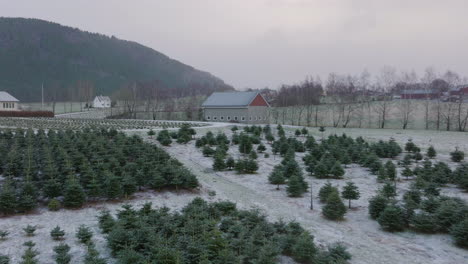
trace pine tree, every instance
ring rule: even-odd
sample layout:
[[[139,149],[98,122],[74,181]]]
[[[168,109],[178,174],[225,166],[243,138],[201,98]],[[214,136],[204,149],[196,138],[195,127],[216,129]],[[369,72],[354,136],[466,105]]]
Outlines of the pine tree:
[[[75,177],[70,177],[66,183],[66,185],[64,191],[64,200],[63,202],[65,207],[76,208],[80,207],[85,203],[86,199],[86,195],[81,185]]]
[[[0,264],[10,264],[10,258],[8,256],[0,254]]]
[[[328,198],[327,199],[326,204],[322,209],[322,213],[327,219],[334,220],[341,220],[346,212],[346,208],[341,199],[338,193],[339,192],[331,192]]]
[[[351,200],[356,200],[360,198],[360,193],[357,186],[352,182],[347,182],[343,189],[342,194],[342,196],[343,198],[348,200],[349,202],[349,207],[351,210]]]
[[[39,253],[38,251],[34,249],[35,243],[31,242],[33,241],[27,241],[29,242],[25,242],[23,245],[27,247],[24,253],[21,257],[22,260],[21,260],[20,264],[37,264],[38,262],[38,260],[36,258],[37,255],[39,255]]]
[[[235,166],[235,162],[234,158],[230,157],[226,160],[226,167],[230,170],[232,170]]]
[[[10,181],[11,180],[6,180],[3,184],[2,188],[0,192],[0,213],[7,215],[15,212],[17,206],[17,202],[15,192]]]
[[[406,165],[402,172],[402,174],[401,172],[402,176],[406,177],[407,181],[409,177],[413,176],[413,171],[408,167]]]
[[[54,258],[57,264],[66,264],[70,263],[71,259],[71,255],[69,254],[70,248],[67,244],[63,243],[60,243],[60,244],[54,247],[53,249],[56,254],[55,254]]]
[[[287,185],[287,192],[289,197],[301,197],[304,192],[306,192],[308,187],[306,182],[305,182],[303,177],[300,175],[291,175],[289,179]]]
[[[390,181],[395,181],[396,179],[396,168],[392,161],[388,160],[385,164],[386,176]]]
[[[266,149],[265,145],[263,145],[262,143],[258,145],[257,150],[259,153],[263,153]]]
[[[428,155],[426,156],[432,159],[436,157],[437,153],[434,147],[432,145],[428,148],[427,153],[426,155]]]
[[[319,193],[319,198],[320,202],[325,203],[327,200],[331,192],[338,192],[338,189],[335,187],[329,182],[328,182],[320,188]]]
[[[37,202],[38,192],[36,187],[33,183],[29,175],[26,176],[26,181],[23,183],[18,200],[18,207],[19,211],[26,212],[33,210],[37,206]]]
[[[405,226],[404,214],[402,209],[398,206],[394,205],[387,205],[383,211],[382,211],[377,219],[378,222],[385,231],[395,232],[398,231],[403,231]]]
[[[468,219],[466,219],[456,224],[451,228],[450,233],[454,239],[456,244],[461,247],[468,248]]]
[[[295,136],[297,137],[301,135],[301,131],[298,129],[296,129],[295,132]]]
[[[122,183],[122,187],[124,195],[127,197],[133,194],[137,191],[137,184],[135,178],[130,175],[129,173],[125,173],[123,177]]]
[[[213,170],[217,171],[221,171],[225,169],[227,166],[222,155],[217,154],[217,155],[214,156]]]
[[[301,133],[303,136],[307,136],[308,135],[308,131],[307,128],[303,127],[301,131]]]
[[[380,191],[380,192],[383,196],[388,198],[392,198],[396,197],[396,189],[394,185],[389,182],[387,182]]]
[[[87,244],[90,242],[93,235],[93,234],[90,228],[85,226],[86,225],[80,225],[76,233],[76,237],[79,241],[80,243]]]
[[[327,178],[328,176],[328,169],[324,162],[322,160],[315,166],[314,171],[314,176],[320,179],[321,178]]]
[[[313,241],[313,237],[309,233],[305,231],[305,232],[301,233],[297,239],[292,247],[292,255],[295,260],[302,263],[312,263],[314,260],[317,253],[317,250],[315,246]]]
[[[52,229],[50,233],[51,237],[55,240],[61,240],[63,239],[65,235],[65,231],[63,230],[58,226],[56,226],[56,227]]]
[[[279,190],[281,184],[285,184],[286,180],[286,179],[283,175],[283,171],[281,170],[276,170],[274,169],[272,173],[269,175],[268,179],[271,184],[273,184],[277,185],[277,190]]]
[[[247,159],[245,160],[244,161],[245,164],[244,168],[246,173],[251,173],[251,174],[256,172],[257,171],[259,167],[258,168],[258,163],[253,159]]]
[[[123,191],[121,179],[118,177],[109,173],[104,174],[108,176],[105,183],[105,191],[104,189],[107,198],[110,199],[117,199],[122,197],[123,195]]]
[[[337,160],[333,166],[332,166],[330,170],[330,174],[334,176],[334,177],[338,179],[342,178],[342,177],[345,173],[345,172],[341,165]]]
[[[454,150],[456,151],[450,152],[451,160],[454,162],[459,162],[463,160],[464,158],[464,152],[459,150],[458,147]]]
[[[253,160],[257,159],[258,157],[257,153],[253,150],[249,153],[249,158]]]
[[[154,130],[152,129],[150,129],[147,134],[149,134],[147,135],[151,138],[156,134]]]
[[[31,237],[35,235],[34,232],[36,231],[37,227],[38,226],[34,226],[28,225],[24,228],[23,229],[23,230],[26,234],[26,236]]]
[[[381,195],[379,195],[372,197],[369,201],[369,208],[368,206],[369,215],[370,215],[372,219],[376,219],[380,216],[381,212],[385,209],[388,203],[388,199],[385,197]]]

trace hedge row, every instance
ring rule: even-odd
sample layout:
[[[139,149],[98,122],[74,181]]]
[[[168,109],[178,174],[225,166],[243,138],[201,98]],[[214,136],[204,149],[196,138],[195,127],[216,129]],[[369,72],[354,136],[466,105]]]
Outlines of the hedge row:
[[[54,113],[50,111],[0,111],[0,117],[54,117]]]

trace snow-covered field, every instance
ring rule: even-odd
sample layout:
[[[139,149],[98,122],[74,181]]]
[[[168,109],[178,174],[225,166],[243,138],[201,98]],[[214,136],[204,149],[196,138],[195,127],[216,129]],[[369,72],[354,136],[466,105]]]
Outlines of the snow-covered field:
[[[301,198],[287,198],[284,185],[278,192],[275,186],[269,184],[267,178],[273,167],[281,161],[281,157],[270,155],[269,159],[259,154],[259,173],[252,175],[239,175],[232,171],[214,172],[211,168],[214,159],[202,155],[201,151],[195,147],[193,141],[186,145],[174,144],[170,147],[165,147],[166,151],[181,161],[197,175],[202,186],[198,192],[173,193],[169,192],[157,193],[150,192],[137,194],[135,198],[124,203],[139,205],[149,201],[156,206],[166,206],[176,209],[180,208],[195,197],[200,196],[208,200],[227,199],[237,203],[239,208],[259,208],[273,220],[281,219],[298,221],[313,233],[317,242],[323,245],[335,242],[344,242],[353,257],[350,263],[414,263],[461,264],[468,263],[468,251],[454,246],[449,235],[427,235],[410,232],[393,233],[383,232],[376,221],[369,219],[367,209],[368,200],[380,186],[373,175],[357,165],[351,165],[346,169],[345,180],[330,180],[334,185],[343,186],[347,180],[351,180],[360,188],[361,198],[357,201],[352,201],[353,209],[346,214],[345,220],[338,222],[326,220],[321,215],[321,205],[314,196],[314,211],[310,209],[310,193]],[[57,243],[50,238],[50,230],[58,224],[67,232],[65,242],[72,247],[73,263],[80,263],[85,249],[77,243],[74,234],[79,225],[84,224],[92,227],[99,250],[107,257],[109,253],[105,248],[105,239],[98,231],[96,216],[101,209],[106,208],[112,211],[118,210],[123,203],[92,205],[80,210],[62,210],[58,212],[50,212],[46,210],[33,214],[0,219],[0,230],[8,230],[11,234],[6,241],[0,242],[0,253],[12,256],[12,263],[17,263],[24,250],[23,243],[32,239],[37,245],[40,263],[54,263],[52,249]],[[448,162],[448,153],[458,146],[461,150],[468,152],[468,135],[464,133],[428,131],[361,129],[335,129],[327,128],[325,135],[333,133],[340,134],[344,132],[353,137],[361,136],[372,141],[381,139],[388,140],[391,136],[402,145],[410,138],[418,145],[424,148],[433,145],[439,153],[438,159]],[[199,137],[209,131],[224,131],[229,137],[231,133],[227,126],[216,126],[197,128]],[[468,195],[454,186],[443,190],[444,194],[463,198],[468,202]],[[327,181],[305,176],[312,188],[315,197],[319,189]],[[30,238],[25,236],[22,228],[29,224],[38,225],[37,236]],[[406,180],[400,180],[397,191],[401,194],[410,185]],[[317,139],[322,137],[318,129],[309,129]],[[231,146],[229,153],[237,158],[237,146]],[[128,133],[136,133],[145,136],[145,132],[133,131]],[[214,197],[209,195],[210,190],[217,192]],[[267,152],[271,153],[270,146],[266,144]],[[288,129],[288,133],[292,133],[294,128]],[[299,162],[302,155],[296,155]],[[155,141],[147,138],[151,142]]]

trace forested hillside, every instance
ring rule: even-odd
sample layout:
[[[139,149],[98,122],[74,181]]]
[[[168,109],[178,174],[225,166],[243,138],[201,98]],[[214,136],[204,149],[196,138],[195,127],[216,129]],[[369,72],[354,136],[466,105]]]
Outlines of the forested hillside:
[[[84,95],[79,93],[79,86],[92,86],[93,93],[111,94],[122,87],[130,85],[135,82],[147,82],[158,83],[161,89],[167,90],[176,89],[178,95],[208,94],[216,90],[233,89],[220,79],[206,72],[201,71],[172,59],[161,53],[137,43],[95,33],[91,33],[49,22],[35,19],[13,18],[0,18],[0,90],[6,90],[19,99],[25,101],[40,101],[41,82],[46,88],[46,97],[51,100],[70,100]]]

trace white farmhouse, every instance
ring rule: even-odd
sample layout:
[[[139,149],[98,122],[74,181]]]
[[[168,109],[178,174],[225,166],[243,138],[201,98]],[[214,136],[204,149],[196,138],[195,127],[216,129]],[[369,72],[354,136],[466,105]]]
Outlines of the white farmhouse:
[[[109,96],[105,96],[99,95],[101,96],[96,96],[93,101],[93,107],[96,108],[110,108],[111,106],[111,100]]]
[[[4,91],[0,91],[0,111],[19,111],[19,100],[14,97],[8,93]]]

